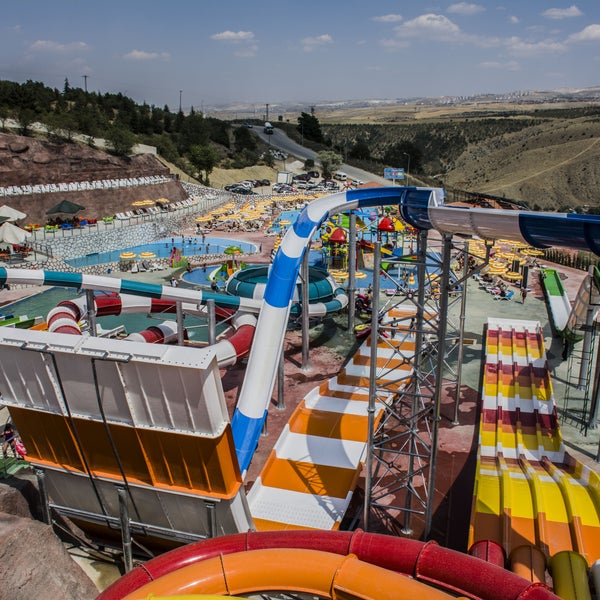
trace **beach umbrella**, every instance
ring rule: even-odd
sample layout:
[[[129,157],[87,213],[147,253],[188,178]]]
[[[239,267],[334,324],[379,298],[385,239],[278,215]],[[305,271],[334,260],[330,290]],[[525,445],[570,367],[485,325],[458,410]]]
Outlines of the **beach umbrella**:
[[[521,273],[514,271],[508,271],[502,275],[502,277],[510,281],[516,281],[520,280],[522,276]]]
[[[136,258],[136,253],[132,252],[124,252],[120,254],[120,258],[126,260],[131,260],[135,258]]]
[[[61,214],[74,214],[80,211],[85,209],[85,207],[73,202],[69,200],[63,200],[51,208],[45,213],[48,215]]]
[[[134,201],[132,204],[132,206],[139,207],[147,205],[145,200],[137,200],[139,201]]]
[[[22,244],[26,240],[32,237],[29,232],[9,222],[4,222],[0,227],[0,242],[10,244]]]
[[[7,205],[0,206],[0,217],[7,217],[3,220],[11,221],[15,221],[23,219],[28,215],[22,212]]]
[[[148,251],[144,251],[146,252],[141,252],[139,255],[140,258],[145,259],[153,258],[156,256],[154,252]]]

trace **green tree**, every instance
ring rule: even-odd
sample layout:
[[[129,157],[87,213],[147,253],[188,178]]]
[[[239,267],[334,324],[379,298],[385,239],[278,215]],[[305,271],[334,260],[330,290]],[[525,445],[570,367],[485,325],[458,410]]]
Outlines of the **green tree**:
[[[21,135],[26,136],[30,134],[31,127],[36,120],[36,114],[34,110],[29,108],[21,108],[17,114],[17,121],[19,126],[19,130]]]
[[[303,139],[310,140],[321,144],[325,142],[318,119],[313,115],[303,112],[302,112],[300,117],[298,117],[298,126],[297,130],[301,133]]]
[[[235,143],[235,148],[238,153],[244,150],[247,150],[252,152],[256,150],[257,146],[256,137],[252,134],[250,132],[248,128],[241,126],[243,127],[236,127],[233,132]]]
[[[384,154],[384,163],[395,168],[404,168],[408,173],[410,165],[410,172],[417,172],[421,170],[422,157],[422,153],[418,147],[408,141],[401,141],[387,148]]]
[[[64,124],[66,121],[65,117],[69,117],[68,113],[50,113],[44,117],[42,121],[46,127],[47,132],[50,140],[58,142],[72,139],[72,132],[71,128],[68,128],[69,134],[63,128]]]
[[[275,159],[272,153],[270,152],[265,152],[263,156],[263,160],[266,166],[270,167],[274,167],[275,163]]]
[[[348,155],[352,158],[360,160],[371,160],[371,153],[369,145],[363,140],[358,140],[352,147]]]
[[[337,153],[329,150],[325,150],[317,153],[317,158],[321,165],[323,173],[323,177],[327,179],[331,177],[334,172],[341,166],[342,162],[342,157]]]
[[[130,154],[135,141],[133,134],[126,128],[120,125],[114,125],[109,128],[106,138],[110,150],[117,156],[126,156]]]
[[[2,131],[6,129],[6,122],[7,120],[10,116],[10,111],[9,107],[5,104],[0,104],[0,122],[2,123],[1,127]]]
[[[200,174],[200,180],[204,181],[205,185],[209,185],[209,176],[218,162],[219,157],[215,149],[208,145],[193,145],[190,149],[188,153],[189,160],[198,170]],[[201,175],[204,171],[204,179]]]
[[[315,163],[314,159],[310,158],[307,158],[304,162],[304,170],[307,171],[314,169],[315,165]]]

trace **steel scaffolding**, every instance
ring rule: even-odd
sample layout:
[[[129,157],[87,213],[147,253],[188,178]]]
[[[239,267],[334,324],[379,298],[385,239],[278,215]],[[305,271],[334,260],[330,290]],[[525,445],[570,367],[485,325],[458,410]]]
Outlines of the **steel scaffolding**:
[[[457,424],[467,285],[470,277],[489,262],[489,248],[484,258],[471,255],[466,241],[454,246],[451,235],[442,235],[441,240],[429,240],[428,231],[418,231],[415,252],[385,261],[391,264],[384,273],[394,284],[393,293],[380,294],[374,284],[372,314],[372,352],[369,396],[370,400],[369,415],[374,415],[376,405],[383,408],[383,415],[377,423],[372,418],[366,459],[365,496],[363,511],[364,529],[380,527],[404,535],[413,535],[414,519],[420,519],[424,537],[428,538],[431,532],[436,472],[436,457],[442,395],[447,392],[454,400],[454,414],[446,417]],[[374,273],[380,272],[380,245],[375,243]],[[449,318],[449,311],[455,304],[459,305],[460,319]]]

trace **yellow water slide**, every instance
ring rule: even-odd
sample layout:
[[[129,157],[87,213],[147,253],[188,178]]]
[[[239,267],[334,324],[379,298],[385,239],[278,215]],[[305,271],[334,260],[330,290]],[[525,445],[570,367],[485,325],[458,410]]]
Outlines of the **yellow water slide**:
[[[553,578],[555,589],[565,590],[565,582],[577,580],[575,570],[597,569],[600,556],[600,477],[597,472],[579,462],[565,451],[558,424],[552,384],[546,359],[541,325],[536,321],[519,321],[490,318],[487,325],[483,376],[479,450],[468,546],[472,549],[485,542],[500,545],[512,570],[534,581],[546,581],[549,575]]]

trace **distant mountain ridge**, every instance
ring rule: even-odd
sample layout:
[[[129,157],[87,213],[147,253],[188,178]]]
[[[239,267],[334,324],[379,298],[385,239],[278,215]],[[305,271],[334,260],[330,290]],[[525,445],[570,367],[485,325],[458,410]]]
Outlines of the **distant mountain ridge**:
[[[496,93],[492,92],[461,96],[455,95],[433,97],[379,98],[331,100],[280,102],[269,104],[269,110],[272,114],[309,112],[312,106],[315,112],[337,110],[387,106],[418,105],[441,106],[451,104],[459,105],[461,104],[498,102],[509,103],[547,103],[570,102],[600,102],[600,86],[577,88],[560,88],[552,90],[520,90],[508,92]],[[255,103],[237,103],[205,107],[208,112],[224,115],[238,115],[262,117],[267,105],[259,105]]]

